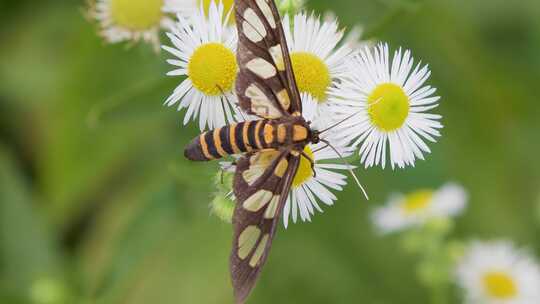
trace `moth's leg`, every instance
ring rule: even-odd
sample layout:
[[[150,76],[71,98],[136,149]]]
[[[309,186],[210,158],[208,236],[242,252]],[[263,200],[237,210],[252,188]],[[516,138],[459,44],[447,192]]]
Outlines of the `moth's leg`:
[[[225,171],[222,167],[220,170],[221,171],[220,174],[220,182],[222,186],[224,183],[224,177]]]
[[[237,161],[235,158],[231,163],[229,167],[224,168],[223,166],[220,166],[220,182],[223,186],[224,182],[224,176],[226,171],[231,168],[236,166],[237,165]]]
[[[313,177],[316,177],[315,165],[315,161],[308,155],[302,150],[301,155],[309,161],[310,163],[313,174]]]

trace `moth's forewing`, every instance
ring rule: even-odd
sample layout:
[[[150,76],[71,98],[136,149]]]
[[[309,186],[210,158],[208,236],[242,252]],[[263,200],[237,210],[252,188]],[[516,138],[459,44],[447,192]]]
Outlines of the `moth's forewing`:
[[[258,278],[260,271],[267,259],[283,208],[288,196],[292,182],[299,165],[299,156],[288,151],[279,152],[275,150],[268,150],[251,154],[239,160],[237,164],[237,169],[234,180],[234,191],[237,201],[233,218],[234,233],[232,250],[230,260],[232,282],[237,303],[244,303],[247,297],[253,288]]]
[[[301,102],[294,76],[280,17],[274,2],[270,0],[235,0],[236,20],[239,37],[237,56],[240,69],[237,79],[236,91],[242,109],[251,114],[257,115],[263,118],[274,119],[296,113],[301,113]]]

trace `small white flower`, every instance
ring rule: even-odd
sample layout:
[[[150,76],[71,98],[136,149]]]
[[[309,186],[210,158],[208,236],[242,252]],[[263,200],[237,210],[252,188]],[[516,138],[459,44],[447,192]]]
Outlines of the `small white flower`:
[[[184,119],[184,124],[199,117],[199,126],[201,130],[217,128],[234,121],[234,116],[237,110],[236,98],[233,92],[237,71],[236,52],[237,35],[235,30],[226,26],[230,15],[225,13],[223,4],[217,5],[212,1],[206,18],[203,6],[186,19],[180,15],[177,23],[167,35],[170,39],[174,47],[164,46],[162,47],[177,58],[168,60],[176,69],[168,73],[169,76],[187,76],[166,101],[167,106],[178,104],[178,110],[187,109]]]
[[[323,212],[319,202],[325,205],[331,206],[337,198],[331,191],[342,191],[347,182],[347,177],[346,173],[339,173],[356,167],[345,165],[339,160],[340,156],[346,158],[353,154],[354,150],[350,147],[347,147],[344,142],[335,142],[335,134],[329,133],[325,139],[329,141],[338,151],[339,155],[330,147],[324,143],[310,144],[305,147],[304,153],[314,161],[313,171],[309,160],[302,156],[299,168],[294,178],[290,193],[283,211],[283,218],[285,227],[288,227],[289,216],[295,224],[300,216],[301,221],[311,221],[311,216],[315,214],[315,211]]]
[[[284,17],[283,25],[294,71],[298,87],[302,95],[303,115],[308,121],[316,120],[321,121],[321,112],[324,119],[331,117],[329,108],[328,95],[330,88],[346,77],[349,70],[345,67],[346,60],[353,52],[347,44],[340,46],[345,32],[339,30],[337,20],[327,21],[321,21],[318,17],[301,13],[294,16],[291,28],[289,16]],[[322,119],[323,124],[328,122]]]
[[[151,43],[157,48],[159,45],[159,32],[161,28],[169,28],[173,22],[167,13],[175,13],[179,11],[181,7],[173,0],[96,0],[92,5],[90,15],[100,23],[101,29],[101,34],[108,42],[113,43],[128,41],[137,41],[141,40]]]
[[[431,74],[427,66],[421,67],[420,62],[414,67],[414,61],[409,50],[404,52],[400,49],[394,53],[393,59],[390,61],[388,46],[384,43],[375,48],[366,48],[348,62],[353,77],[338,84],[331,92],[333,103],[344,105],[336,110],[338,116],[347,117],[356,113],[352,118],[342,125],[343,135],[356,146],[360,146],[359,153],[366,168],[380,164],[385,168],[388,152],[392,169],[396,165],[401,168],[407,165],[413,166],[416,158],[424,159],[424,153],[430,153],[430,148],[426,145],[425,140],[436,142],[435,137],[441,136],[439,130],[442,126],[440,122],[441,116],[427,112],[438,106],[439,97],[434,95],[437,89],[424,85]]]
[[[419,190],[406,195],[399,194],[395,194],[391,196],[386,206],[375,209],[372,215],[372,219],[377,228],[383,233],[389,233],[424,224],[430,220],[457,216],[462,212],[466,205],[468,196],[465,190],[460,185],[449,183],[435,191],[431,190]]]
[[[475,304],[533,304],[540,303],[540,267],[529,252],[514,247],[512,243],[504,241],[497,242],[474,242],[467,248],[466,252],[457,265],[456,270],[458,284],[463,288],[466,296],[466,303]]]

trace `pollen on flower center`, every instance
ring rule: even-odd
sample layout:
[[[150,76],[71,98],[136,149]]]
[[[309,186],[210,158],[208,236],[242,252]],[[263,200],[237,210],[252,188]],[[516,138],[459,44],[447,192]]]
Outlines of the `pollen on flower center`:
[[[423,210],[428,207],[432,200],[434,192],[430,190],[419,190],[407,195],[406,199],[402,206],[403,210],[408,214],[412,214],[419,211]]]
[[[320,102],[324,101],[326,97],[326,93],[331,83],[331,78],[329,68],[319,57],[307,52],[296,52],[291,54],[292,65],[295,73],[295,76],[298,87],[301,92],[308,93],[314,97]]]
[[[517,288],[513,278],[509,275],[505,273],[501,272],[491,272],[484,275],[483,279],[483,283],[486,291],[489,296],[498,299],[509,299],[515,297],[517,294]]]
[[[409,104],[409,99],[401,87],[395,84],[389,83],[385,83],[377,86],[369,96],[368,99],[368,113],[373,124],[383,131],[393,131],[400,128],[404,123],[409,114],[410,107]]]
[[[165,0],[111,0],[111,18],[115,24],[132,30],[147,30],[160,25],[163,14],[162,9]]]
[[[306,159],[306,157],[302,156],[301,157],[301,158],[298,170],[293,180],[292,185],[295,189],[296,188],[300,186],[306,182],[311,178],[313,177],[313,172],[310,160]],[[304,147],[304,153],[312,160],[314,160],[314,156],[313,152],[309,146]]]
[[[232,88],[236,77],[237,69],[237,65],[236,58],[232,50],[219,43],[208,43],[202,45],[195,50],[190,59],[188,65],[188,77],[192,82],[194,87],[205,94],[211,96],[216,96],[222,94],[222,92],[229,92]]]
[[[216,1],[216,3],[222,2],[224,7],[224,12],[226,13],[230,12],[233,6],[234,2],[234,0],[219,0],[221,1]],[[202,1],[202,3],[205,14],[208,14],[210,5],[214,0],[198,0],[198,8],[200,5]],[[235,16],[234,11],[233,11],[230,16],[230,23],[234,23],[234,20]]]

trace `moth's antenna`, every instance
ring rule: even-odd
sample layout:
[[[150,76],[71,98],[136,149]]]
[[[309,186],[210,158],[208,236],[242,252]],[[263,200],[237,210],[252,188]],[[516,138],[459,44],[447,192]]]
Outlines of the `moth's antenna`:
[[[326,148],[330,146],[327,144],[319,148],[312,151],[314,153],[318,152],[325,149]]]
[[[367,200],[369,200],[369,199],[368,195],[365,189],[360,182],[358,178],[354,172],[351,168],[352,167],[347,160],[343,157],[339,151],[326,140],[324,139],[320,139],[320,141],[324,143],[334,151],[339,157],[344,164],[348,167],[347,169],[352,176],[356,183],[359,187],[363,193]]]
[[[352,118],[356,115],[362,112],[363,110],[356,112],[352,114],[344,119],[325,129],[319,132],[319,134],[322,134],[330,130],[348,120]]]

